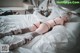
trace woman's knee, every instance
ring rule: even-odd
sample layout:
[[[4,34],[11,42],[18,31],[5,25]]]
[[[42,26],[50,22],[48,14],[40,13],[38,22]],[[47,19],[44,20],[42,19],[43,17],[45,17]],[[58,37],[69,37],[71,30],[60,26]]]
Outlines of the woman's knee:
[[[44,23],[40,24],[40,25],[38,29],[36,29],[36,33],[37,32],[40,34],[46,33],[50,28],[50,25],[49,27],[47,23]]]

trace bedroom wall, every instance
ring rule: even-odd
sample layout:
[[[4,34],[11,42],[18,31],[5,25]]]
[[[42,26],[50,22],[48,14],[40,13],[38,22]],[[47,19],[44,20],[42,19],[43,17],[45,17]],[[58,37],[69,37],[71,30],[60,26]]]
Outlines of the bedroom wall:
[[[19,7],[23,6],[23,0],[0,0],[0,7]]]

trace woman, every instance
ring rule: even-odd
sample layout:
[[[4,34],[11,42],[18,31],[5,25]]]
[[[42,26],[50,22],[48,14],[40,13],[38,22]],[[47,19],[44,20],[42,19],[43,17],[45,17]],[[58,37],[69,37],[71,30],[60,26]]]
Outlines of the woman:
[[[53,26],[60,25],[64,25],[67,21],[68,23],[69,17],[70,17],[72,13],[70,12],[66,13],[61,17],[58,17],[54,19],[46,21],[47,22],[37,22],[30,27],[29,28],[19,29],[11,31],[7,33],[0,33],[0,38],[5,37],[3,36],[7,36],[11,35],[9,36],[13,35],[24,34],[24,33],[33,32],[29,35],[32,35],[28,38],[25,38],[23,42],[19,42],[15,44],[11,44],[9,49],[11,50],[19,47],[27,43],[37,36],[43,34],[44,34],[49,31],[53,28],[55,27]],[[45,1],[46,1],[47,0],[45,0]]]
[[[27,38],[24,39],[24,43],[20,42],[16,44],[12,44],[10,45],[10,49],[14,49],[19,47],[27,43],[37,36],[41,34],[43,34],[51,30],[54,26],[59,25],[64,25],[67,21],[68,23],[69,17],[71,14],[69,11],[68,13],[67,13],[61,17],[56,18],[52,20],[49,20],[43,23],[42,22],[38,22],[32,25],[31,27],[27,28],[14,30],[7,33],[2,34],[4,33],[0,33],[0,38],[5,37],[3,36],[7,36],[11,35],[9,36],[13,35],[24,34],[25,33],[32,32],[31,35],[31,37]]]

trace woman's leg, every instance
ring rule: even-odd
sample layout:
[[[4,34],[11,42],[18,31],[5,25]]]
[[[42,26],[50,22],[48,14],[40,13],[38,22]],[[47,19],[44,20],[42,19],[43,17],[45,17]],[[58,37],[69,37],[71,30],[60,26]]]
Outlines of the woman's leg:
[[[43,24],[40,24],[39,28],[35,30],[35,31],[30,34],[31,37],[30,38],[26,38],[26,36],[23,42],[25,43],[22,43],[22,41],[15,44],[11,44],[9,49],[12,50],[22,46],[22,45],[27,44],[38,35],[42,34],[43,33],[47,32],[50,27],[49,24],[45,23],[41,23]]]
[[[47,21],[46,23],[42,23],[39,27],[39,28],[36,29],[32,34],[33,38],[34,37],[40,34],[44,34],[46,32],[51,28],[52,28],[56,25],[64,25],[64,21],[66,20],[66,17],[62,17],[64,18],[56,18],[52,20]]]
[[[61,17],[63,18],[55,18],[54,20],[50,20],[46,22],[41,24],[42,23],[38,22],[32,25],[31,27],[22,29],[18,30],[20,29],[16,30],[12,31],[12,32],[14,35],[27,33],[28,32],[35,32],[33,31],[40,33],[38,34],[42,34],[46,32],[52,27],[56,24],[61,25],[63,25],[65,20],[66,20],[66,17]]]
[[[22,45],[26,44],[27,43],[31,41],[31,40],[37,36],[46,32],[51,28],[58,24],[61,25],[65,24],[64,23],[64,19],[65,21],[66,19],[65,20],[63,16],[62,20],[61,18],[57,18],[53,20],[50,20],[44,23],[38,25],[38,28],[34,30],[32,30],[30,31],[35,31],[31,33],[31,35],[30,39],[28,38],[29,39],[25,38],[24,41],[24,43],[22,44],[22,43],[22,41],[20,46],[20,44],[20,42],[18,47],[18,44],[13,44],[11,45],[11,49],[14,49],[20,47]],[[34,27],[30,28],[32,29]],[[17,45],[16,46],[16,47],[13,46]]]
[[[22,44],[22,42],[20,42],[16,44],[12,44],[12,45],[10,45],[10,47],[11,49],[14,49],[19,47],[27,43],[28,43],[37,36],[39,35],[42,34],[48,31],[51,28],[54,27],[56,25],[56,23],[58,24],[61,24],[62,22],[59,23],[59,22],[58,23],[56,21],[60,21],[55,19],[55,22],[53,20],[50,20],[46,22],[39,25],[38,28],[30,34],[30,37],[29,38],[26,38],[24,39],[24,43]],[[56,22],[56,23],[55,23]],[[21,45],[20,45],[21,44]]]
[[[19,29],[11,31],[13,34],[14,35],[22,34],[35,31],[39,26],[40,24],[40,22],[38,22],[32,25],[32,26],[21,29]]]
[[[35,31],[39,26],[40,24],[40,22],[38,22],[34,24],[30,27],[22,29],[13,30],[9,32],[5,33],[0,33],[0,38],[4,38],[2,37],[14,35],[22,34]]]
[[[32,31],[32,36],[35,37],[41,34],[43,34],[47,32],[48,32],[49,29],[55,26],[55,22],[52,20],[50,20],[46,22],[41,24],[40,25],[33,33]]]

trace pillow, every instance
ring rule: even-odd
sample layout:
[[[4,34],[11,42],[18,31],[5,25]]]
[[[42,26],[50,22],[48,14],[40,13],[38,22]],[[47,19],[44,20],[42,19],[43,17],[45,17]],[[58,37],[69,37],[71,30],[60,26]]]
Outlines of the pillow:
[[[70,22],[80,22],[80,17],[75,15],[72,15],[71,20],[70,18]]]
[[[76,37],[80,35],[80,22],[69,22],[65,24],[66,29],[70,32],[72,32],[72,34],[76,36]]]

